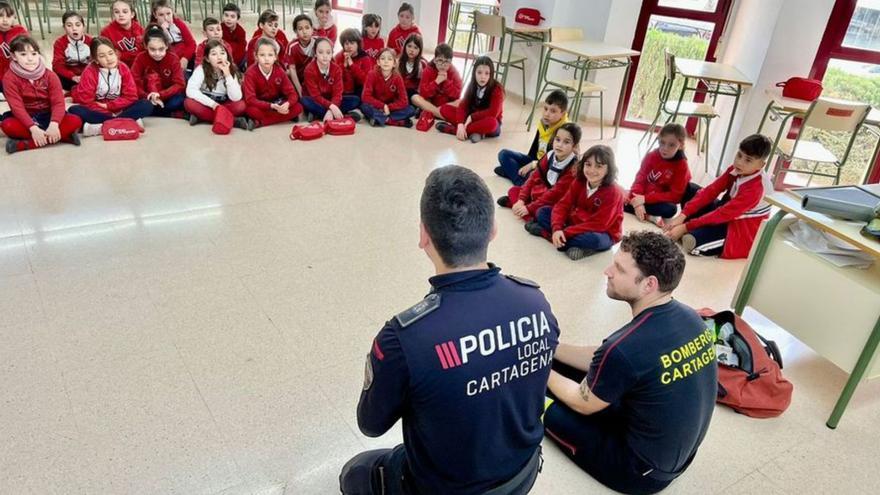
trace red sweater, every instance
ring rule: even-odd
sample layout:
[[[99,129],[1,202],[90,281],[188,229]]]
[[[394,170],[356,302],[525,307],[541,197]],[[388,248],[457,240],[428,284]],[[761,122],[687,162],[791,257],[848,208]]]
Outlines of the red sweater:
[[[19,120],[26,128],[30,128],[34,123],[31,116],[38,113],[51,112],[51,121],[60,123],[65,113],[65,107],[63,91],[59,78],[55,73],[47,69],[42,77],[32,82],[25,79],[9,70],[2,78],[4,93],[13,116]]]
[[[173,20],[174,25],[180,30],[182,40],[176,43],[171,44],[170,49],[181,59],[193,60],[195,55],[196,45],[195,39],[191,31],[187,25],[182,19],[175,17]]]
[[[144,30],[136,20],[133,20],[130,28],[126,30],[114,21],[102,29],[100,35],[111,40],[119,55],[120,60],[129,66],[132,65],[138,53],[144,51],[143,41]]]
[[[530,174],[527,180],[521,188],[519,198],[525,203],[530,215],[534,216],[541,207],[555,205],[567,192],[575,178],[572,169],[577,157],[574,156],[559,174],[555,184],[550,184],[548,177],[551,159],[555,162],[555,153],[551,150],[539,161],[537,169]]]
[[[235,28],[233,29],[228,28],[225,23],[221,23],[221,27],[223,32],[223,40],[227,42],[232,48],[231,56],[235,64],[240,64],[245,58],[245,52],[248,42],[245,29],[240,24],[236,24]]]
[[[90,62],[90,55],[84,58],[76,56],[68,57],[66,52],[71,43],[69,37],[65,34],[60,37],[54,42],[53,51],[52,70],[59,76],[69,79],[81,75]],[[88,52],[92,37],[86,34],[80,42],[84,47],[86,52]]]
[[[772,183],[764,171],[759,171],[747,176],[734,176],[732,165],[725,172],[709,185],[699,191],[684,207],[682,212],[688,219],[685,225],[688,231],[709,225],[728,224],[726,239],[721,258],[743,258],[747,257],[762,221],[769,216],[770,207],[762,198],[773,191]],[[689,218],[711,203],[723,192],[722,206],[706,214],[692,219]]]
[[[134,78],[129,68],[123,63],[119,63],[118,68],[122,82],[119,96],[111,99],[104,98],[98,99],[97,93],[100,68],[93,62],[83,71],[80,82],[74,89],[71,95],[74,103],[82,105],[91,110],[107,113],[116,113],[126,108],[136,102],[138,93]],[[98,102],[107,104],[106,110],[97,105]]]
[[[9,44],[14,38],[20,35],[28,34],[28,31],[22,26],[16,25],[11,27],[7,32],[0,31],[0,78],[1,80],[8,69],[12,55]]]
[[[404,79],[407,90],[417,92],[426,67],[428,64],[426,60],[420,57],[419,62],[420,68],[418,77],[415,76],[415,66],[412,74],[404,74],[405,62],[399,60],[398,68],[401,72],[401,74]]]
[[[436,106],[439,106],[456,100],[460,98],[463,85],[461,78],[456,68],[450,64],[447,74],[447,79],[439,85],[436,82],[438,71],[433,64],[429,64],[425,69],[422,75],[418,91],[418,94],[429,101]]]
[[[279,29],[274,39],[278,45],[278,62],[282,67],[286,67],[288,63],[285,56],[285,49],[288,45],[288,41],[283,31]],[[245,53],[246,65],[249,67],[255,64],[255,54],[256,42],[263,36],[262,31],[258,29],[247,45]]]
[[[680,152],[670,160],[662,159],[659,150],[655,149],[646,155],[643,160],[629,193],[628,199],[632,199],[633,195],[645,195],[645,204],[664,203],[680,203],[691,177],[686,157]]]
[[[305,53],[298,38],[287,45],[284,54],[285,66],[289,68],[291,65],[295,68],[299,82],[302,85],[304,81],[306,67],[314,60],[314,56],[309,56]]]
[[[275,64],[268,78],[262,73],[259,65],[249,66],[245,73],[242,89],[245,103],[250,107],[254,107],[263,111],[271,111],[271,103],[278,103],[289,102],[291,107],[298,103],[298,98],[295,88],[280,65]]]
[[[208,40],[203,40],[197,47],[195,53],[195,61],[194,63],[196,67],[201,64],[204,58],[204,54],[205,46]],[[234,50],[230,44],[223,39],[223,45],[225,48],[229,57],[233,64],[237,64],[234,58]]]
[[[346,94],[360,94],[365,83],[367,76],[375,65],[375,61],[369,56],[364,53],[354,58],[350,67],[345,66],[344,52],[340,52],[335,55],[334,60],[335,64],[341,68],[343,80],[343,92]]]
[[[474,121],[489,117],[493,117],[500,122],[502,118],[504,96],[504,92],[503,88],[500,84],[496,84],[494,89],[491,94],[485,94],[482,99],[477,100],[474,104],[463,100],[457,105],[459,122],[465,122],[468,116]]]
[[[390,78],[386,80],[382,74],[381,69],[377,66],[374,70],[369,73],[366,79],[362,96],[362,101],[377,109],[382,109],[386,103],[391,111],[400,110],[404,108],[408,105],[408,97],[406,92],[405,83],[399,73],[393,72]]]
[[[170,50],[161,61],[155,61],[146,51],[138,55],[131,69],[137,88],[139,98],[145,98],[150,92],[158,92],[161,100],[166,101],[174,95],[181,94],[185,91],[186,84],[180,62],[180,58]]]
[[[622,236],[624,194],[620,187],[615,184],[599,187],[592,196],[587,197],[587,184],[585,180],[573,180],[567,193],[557,202],[552,211],[551,222],[553,232],[562,230],[567,240],[583,233],[590,232],[607,233],[615,244]]]
[[[387,47],[393,48],[398,56],[401,54],[404,48],[404,43],[407,37],[413,33],[422,35],[417,25],[413,24],[409,29],[403,29],[399,24],[391,30],[388,36]]]
[[[362,40],[362,49],[374,60],[378,59],[379,54],[384,47],[386,46],[385,41],[380,35],[375,38],[370,38],[364,37]]]
[[[313,36],[326,38],[330,40],[333,46],[335,46],[337,39],[337,26],[334,24],[327,28],[315,27],[313,34]]]
[[[310,97],[318,104],[324,107],[328,107],[332,104],[339,106],[341,105],[343,90],[343,71],[339,66],[332,62],[330,63],[327,78],[321,73],[316,61],[312,61],[305,69],[304,89],[304,93]]]

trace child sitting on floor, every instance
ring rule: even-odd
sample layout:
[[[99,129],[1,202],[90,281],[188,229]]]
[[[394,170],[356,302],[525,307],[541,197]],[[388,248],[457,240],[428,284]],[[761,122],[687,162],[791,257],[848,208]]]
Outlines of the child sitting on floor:
[[[295,89],[282,68],[277,62],[278,49],[275,41],[268,38],[260,38],[256,43],[256,63],[248,68],[244,77],[243,92],[247,107],[246,112],[249,118],[253,120],[253,127],[261,127],[295,120],[302,111],[302,107],[298,100],[298,96]]]
[[[380,54],[376,68],[368,74],[363,91],[362,102],[362,111],[364,115],[373,126],[383,127],[386,125],[409,127],[413,126],[411,119],[415,111],[409,104],[405,88],[405,84],[396,67],[396,58],[394,52],[391,48],[384,48]]]
[[[85,34],[85,25],[82,17],[77,12],[70,11],[63,13],[62,22],[65,33],[54,42],[53,51],[52,69],[58,76],[64,89],[70,91],[79,81],[82,73],[90,62],[90,50],[91,36]]]
[[[526,180],[529,175],[537,166],[537,162],[545,153],[550,143],[550,139],[558,128],[568,121],[566,112],[568,104],[568,99],[565,92],[561,90],[554,90],[546,98],[543,104],[542,117],[538,123],[533,141],[527,154],[503,148],[498,154],[499,166],[495,167],[494,172],[498,175],[508,179],[515,185],[521,186]]]
[[[629,192],[624,211],[635,215],[641,221],[651,221],[661,226],[665,219],[672,219],[676,214],[691,178],[689,167],[684,152],[686,133],[682,125],[675,123],[668,123],[661,128],[658,138],[659,147],[649,152],[644,158]]]
[[[437,123],[436,127],[440,132],[454,135],[461,141],[469,140],[473,143],[477,143],[485,137],[496,137],[500,135],[504,96],[504,89],[495,78],[494,62],[487,56],[480,56],[475,60],[472,73],[471,81],[463,97],[457,105],[445,104],[440,109],[441,117],[446,120]]]

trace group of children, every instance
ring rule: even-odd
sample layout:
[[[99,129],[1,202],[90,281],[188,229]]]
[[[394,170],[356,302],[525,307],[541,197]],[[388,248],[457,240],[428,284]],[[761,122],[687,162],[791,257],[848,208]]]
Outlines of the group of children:
[[[685,251],[695,255],[741,258],[747,257],[761,223],[769,214],[769,206],[762,199],[774,189],[764,169],[772,145],[768,138],[759,134],[749,136],[740,143],[733,165],[707,187],[701,188],[692,182],[689,167],[684,153],[686,134],[684,127],[675,123],[666,124],[659,132],[659,146],[644,157],[632,186],[626,191],[616,184],[617,170],[613,151],[606,145],[593,145],[579,157],[577,153],[582,131],[578,125],[567,121],[568,100],[565,93],[557,90],[550,93],[544,102],[542,115],[529,153],[524,154],[509,150],[500,151],[495,173],[515,184],[497,202],[525,221],[525,230],[534,235],[543,237],[574,261],[611,248],[621,238],[624,212],[632,214],[640,221],[656,223],[671,239],[680,240]]]
[[[145,116],[188,118],[191,126],[203,121],[214,123],[214,131],[225,135],[233,127],[249,130],[299,119],[328,121],[348,117],[357,122],[365,116],[371,125],[413,127],[413,117],[419,116],[417,128],[425,132],[436,123],[437,130],[474,142],[500,134],[504,89],[495,80],[494,63],[484,56],[476,59],[470,83],[462,97],[462,79],[452,64],[452,48],[440,43],[430,64],[423,57],[423,43],[411,4],[402,3],[398,12],[399,24],[390,31],[386,44],[381,37],[381,18],[373,14],[363,15],[362,30],[346,29],[337,35],[329,0],[315,1],[315,18],[301,13],[291,23],[297,37],[289,43],[272,10],[260,14],[257,30],[248,41],[237,4],[225,4],[221,20],[208,17],[203,22],[205,40],[198,45],[185,22],[175,16],[170,0],[153,0],[150,23],[144,28],[139,23],[130,0],[116,0],[111,4],[112,20],[94,39],[86,34],[82,15],[67,11],[62,18],[65,34],[54,43],[52,69],[45,67],[38,43],[14,22],[15,11],[9,3],[0,0],[0,89],[12,110],[3,116],[3,128],[8,130],[7,152],[12,153],[61,141],[79,144],[81,136],[101,135],[105,121],[118,118],[133,119],[143,132]],[[66,91],[74,104],[64,112]],[[232,126],[218,128],[219,121],[230,121]],[[337,37],[342,49],[333,55]]]

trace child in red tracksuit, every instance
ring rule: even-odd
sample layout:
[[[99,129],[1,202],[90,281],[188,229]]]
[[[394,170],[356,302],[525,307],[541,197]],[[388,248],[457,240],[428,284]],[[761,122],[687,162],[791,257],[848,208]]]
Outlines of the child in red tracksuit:
[[[377,67],[367,75],[362,96],[362,112],[373,126],[383,127],[386,125],[412,127],[411,119],[414,114],[414,108],[409,105],[404,82],[396,68],[396,58],[393,50],[385,47],[380,54]]]
[[[449,44],[441,43],[435,49],[433,61],[425,67],[419,86],[418,94],[412,96],[411,100],[414,106],[423,110],[423,115],[429,114],[436,118],[442,118],[440,107],[446,104],[456,105],[461,95],[462,87],[462,80],[456,68],[452,65],[453,51]]]
[[[691,178],[689,167],[684,152],[686,135],[684,127],[676,123],[668,123],[661,128],[658,139],[659,144],[658,149],[649,152],[645,157],[630,189],[624,209],[628,213],[635,214],[640,221],[650,220],[661,225],[665,219],[672,219],[676,214]]]
[[[245,67],[246,59],[245,54],[248,41],[246,32],[239,22],[241,18],[241,10],[235,3],[228,3],[223,7],[222,16],[222,24],[223,40],[229,44],[232,48],[231,56],[234,64],[241,68]]]
[[[334,58],[334,63],[342,69],[343,79],[343,99],[347,96],[352,100],[356,99],[358,103],[356,107],[360,107],[360,99],[367,76],[374,68],[375,62],[362,48],[362,41],[361,34],[352,27],[343,31],[340,35],[342,49]]]
[[[132,4],[127,0],[115,0],[112,4],[112,22],[102,29],[100,35],[110,40],[113,46],[119,53],[119,60],[127,66],[131,66],[137,56],[143,49],[142,41],[144,30],[134,17]]]
[[[153,0],[152,5],[152,21],[164,31],[170,40],[170,50],[179,58],[179,62],[183,70],[187,70],[187,68],[192,66],[195,55],[196,43],[191,31],[186,23],[181,19],[174,16],[174,12],[170,0]]]
[[[195,55],[195,66],[201,65],[205,52],[205,48],[208,41],[215,40],[221,41],[230,57],[232,56],[233,50],[232,46],[223,39],[223,32],[220,21],[217,19],[212,17],[208,17],[203,20],[203,32],[206,39],[197,45]]]
[[[548,206],[552,207],[568,190],[575,177],[572,171],[577,160],[577,150],[581,135],[581,129],[576,123],[567,123],[557,129],[552,140],[552,150],[544,155],[540,161],[535,171],[531,173],[526,183],[521,186],[512,186],[507,195],[499,198],[497,202],[501,207],[512,208],[514,214],[528,222],[533,220],[539,209]]]
[[[552,207],[544,207],[537,211],[537,222],[526,224],[525,229],[534,235],[540,235],[548,238],[559,251],[564,251],[571,260],[578,260],[596,253],[610,249],[622,237],[623,208],[624,196],[622,189],[616,184],[617,169],[612,149],[604,145],[596,145],[588,149],[577,165],[575,178],[566,194]]]
[[[298,101],[298,97],[295,89],[281,66],[277,64],[277,49],[274,41],[266,38],[260,38],[256,44],[256,64],[248,68],[244,78],[243,90],[245,102],[247,106],[246,113],[254,122],[254,127],[258,127],[292,121],[302,112],[302,107]]]
[[[405,82],[407,94],[410,99],[418,92],[419,87],[427,62],[422,56],[423,48],[422,37],[418,34],[412,34],[406,40],[404,45],[405,47],[398,60],[398,68]]]
[[[146,51],[139,54],[131,69],[138,92],[138,98],[148,100],[153,106],[152,116],[182,118],[186,84],[180,59],[169,47],[167,36],[163,29],[154,24],[148,27],[144,40]]]
[[[412,34],[421,34],[420,30],[414,22],[414,8],[410,3],[403,2],[398,10],[398,25],[393,28],[388,36],[387,47],[394,49],[397,57],[403,52],[405,40]]]
[[[240,81],[240,74],[232,60],[230,53],[225,42],[216,39],[207,41],[201,63],[196,66],[191,77],[187,82],[186,97],[184,104],[185,109],[190,113],[190,125],[196,125],[199,121],[214,122],[217,115],[217,108],[223,106],[234,118],[234,126],[242,129],[253,130],[253,122],[244,117],[246,106],[243,97]]]
[[[295,17],[293,21],[293,25],[296,37],[285,49],[285,57],[287,65],[287,72],[298,93],[302,95],[305,68],[314,60],[315,54],[316,37],[313,36],[313,27],[311,18],[307,15],[301,14]]]
[[[763,201],[764,196],[773,192],[773,185],[763,169],[772,147],[771,141],[763,135],[755,134],[745,138],[739,145],[734,164],[712,183],[698,192],[684,207],[681,213],[665,225],[664,229],[670,238],[681,241],[685,251],[693,255],[714,256],[730,259],[747,257],[762,222],[769,216],[770,205]],[[723,193],[722,199],[716,199]]]
[[[17,36],[29,34],[23,26],[15,25],[16,17],[15,10],[11,4],[5,1],[0,1],[0,81],[2,81],[5,74],[8,69],[12,55],[10,48],[10,44]],[[2,102],[2,95],[3,91],[2,82],[0,82],[0,100]]]
[[[245,52],[246,66],[249,67],[255,64],[254,56],[255,56],[256,43],[262,38],[267,38],[275,41],[278,48],[279,58],[278,62],[283,68],[288,64],[284,56],[284,51],[289,43],[287,38],[283,30],[279,25],[279,16],[272,10],[267,9],[261,13],[258,19],[258,28],[253,34],[251,39],[248,43]]]
[[[71,90],[79,81],[81,75],[90,62],[90,50],[89,46],[92,38],[85,33],[83,18],[77,12],[70,11],[63,13],[62,20],[65,33],[54,42],[53,51],[52,69],[58,76],[64,90]]]
[[[66,142],[79,145],[80,141],[78,133],[82,121],[76,116],[65,112],[64,96],[60,80],[53,72],[47,69],[41,56],[38,43],[30,36],[18,36],[10,46],[12,57],[9,69],[3,77],[6,98],[11,110],[2,116],[0,127],[8,138],[6,145],[7,153],[33,149],[60,142]]]
[[[301,99],[304,109],[311,114],[311,119],[327,121],[339,119],[356,110],[361,100],[351,95],[344,95],[343,71],[332,59],[332,46],[330,40],[326,38],[317,38],[315,47],[316,55],[314,59],[305,70],[304,91]],[[360,121],[360,113],[350,114],[356,121]]]
[[[436,128],[441,132],[454,135],[461,141],[469,139],[475,144],[485,137],[498,137],[500,133],[504,96],[503,87],[496,81],[494,71],[494,62],[488,56],[480,56],[475,60],[470,83],[461,101],[457,105],[447,104],[440,107],[441,117],[446,120],[437,123]]]
[[[334,22],[331,9],[331,4],[330,0],[316,0],[314,4],[313,10],[318,21],[318,25],[314,30],[315,37],[328,38],[331,42],[331,47],[335,47],[337,36],[337,27]]]
[[[362,21],[362,29],[361,33],[363,50],[375,61],[378,59],[378,55],[385,46],[385,40],[380,36],[381,26],[381,17],[375,14],[363,14]]]

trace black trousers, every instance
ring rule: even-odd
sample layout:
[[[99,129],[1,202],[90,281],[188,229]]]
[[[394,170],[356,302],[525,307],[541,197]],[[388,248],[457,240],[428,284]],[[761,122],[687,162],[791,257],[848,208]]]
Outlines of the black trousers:
[[[678,206],[674,203],[654,203],[650,204],[644,204],[647,215],[656,216],[667,219],[675,217],[678,211]],[[635,213],[634,208],[628,204],[624,206],[624,211],[631,214]]]
[[[547,410],[544,417],[545,433],[574,463],[604,485],[616,491],[627,494],[652,494],[661,491],[670,484],[671,480],[657,480],[644,474],[651,469],[636,456],[626,444],[625,433],[625,425],[613,405],[598,413],[587,416],[574,411],[564,404],[556,400]],[[586,373],[561,363],[555,361],[552,369],[577,382],[582,381]]]

